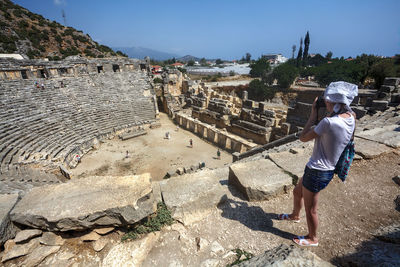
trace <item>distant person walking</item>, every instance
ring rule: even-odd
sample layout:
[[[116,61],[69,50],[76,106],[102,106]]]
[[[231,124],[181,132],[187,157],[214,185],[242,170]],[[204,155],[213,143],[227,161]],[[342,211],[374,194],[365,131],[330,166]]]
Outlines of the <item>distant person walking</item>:
[[[191,139],[190,138],[189,143],[191,148],[193,148],[193,140]]]
[[[221,158],[221,153],[219,149],[217,151],[217,157],[219,161]]]
[[[129,158],[129,153],[127,149],[125,158]]]
[[[296,222],[300,221],[300,211],[304,203],[305,210],[308,229],[308,234],[304,236],[297,236],[292,240],[297,244],[301,246],[318,246],[317,230],[319,222],[317,213],[319,197],[319,192],[327,186],[333,177],[336,165],[344,149],[351,143],[351,139],[355,128],[355,113],[350,109],[350,104],[358,93],[358,86],[345,82],[332,82],[326,89],[324,93],[324,100],[327,112],[330,114],[321,120],[314,129],[312,126],[317,123],[318,110],[317,105],[317,97],[314,101],[309,119],[300,135],[300,139],[303,143],[315,139],[313,152],[311,157],[306,165],[303,176],[293,190],[293,209],[291,214],[281,214],[277,217],[281,220],[286,220]]]

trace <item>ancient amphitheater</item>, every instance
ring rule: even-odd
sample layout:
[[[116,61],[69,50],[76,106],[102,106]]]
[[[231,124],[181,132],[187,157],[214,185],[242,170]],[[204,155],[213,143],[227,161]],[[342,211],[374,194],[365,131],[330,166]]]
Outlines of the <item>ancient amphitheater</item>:
[[[295,87],[289,94],[283,95],[271,102],[250,101],[243,87],[225,87],[193,81],[177,70],[171,70],[158,76],[164,82],[154,84],[148,61],[121,58],[93,59],[71,57],[61,61],[0,59],[1,140],[0,145],[0,258],[3,266],[223,266],[242,261],[238,266],[320,266],[341,265],[396,266],[400,261],[400,192],[400,111],[400,78],[386,78],[383,86],[375,90],[360,90],[359,97],[351,104],[358,117],[356,136],[357,155],[347,182],[342,184],[337,177],[322,194],[320,208],[320,247],[304,250],[293,246],[291,240],[295,235],[305,233],[307,228],[304,216],[299,224],[276,220],[277,214],[291,210],[291,190],[301,176],[312,149],[312,144],[298,141],[296,135],[306,121],[313,100],[324,89]],[[121,155],[120,162],[133,158],[124,175],[108,172],[76,172],[87,167],[88,161],[102,162],[107,154],[97,153],[106,147]],[[156,215],[157,203],[163,203],[171,213],[173,222],[150,233],[139,230]],[[144,155],[149,168],[159,168],[160,172],[152,175],[136,166],[146,164],[138,159]],[[217,149],[222,150],[222,160],[215,157]],[[171,132],[172,138],[163,139],[165,132]],[[165,152],[164,157],[155,162],[157,155]],[[187,148],[189,138],[196,143]],[[174,150],[171,144],[183,148]]]

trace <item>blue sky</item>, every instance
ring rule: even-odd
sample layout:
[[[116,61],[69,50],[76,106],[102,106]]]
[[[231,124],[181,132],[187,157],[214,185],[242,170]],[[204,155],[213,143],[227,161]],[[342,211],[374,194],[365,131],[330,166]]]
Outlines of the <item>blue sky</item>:
[[[68,25],[89,34],[92,38],[100,43],[113,47],[124,47],[139,46],[182,55],[190,54],[198,57],[232,59],[239,58],[248,52],[255,58],[262,54],[279,53],[291,58],[292,45],[299,47],[300,38],[305,36],[307,29],[310,33],[310,53],[319,53],[323,55],[332,50],[334,57],[358,55],[362,53],[389,56],[400,53],[400,0],[305,0],[301,1],[289,0],[250,0],[246,1],[232,0],[168,0],[129,0],[14,0],[13,2],[45,17],[63,24],[62,9],[64,9]]]

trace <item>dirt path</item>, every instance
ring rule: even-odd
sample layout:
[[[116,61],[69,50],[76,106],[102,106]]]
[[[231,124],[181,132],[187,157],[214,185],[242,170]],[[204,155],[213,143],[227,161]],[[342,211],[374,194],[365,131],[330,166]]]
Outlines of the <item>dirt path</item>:
[[[170,120],[166,114],[161,113],[160,118],[161,128],[148,129],[148,134],[124,141],[117,139],[109,140],[102,144],[100,148],[89,153],[82,158],[82,162],[72,172],[73,177],[83,177],[89,175],[125,175],[138,174],[150,172],[155,181],[162,179],[168,170],[175,170],[180,167],[189,167],[193,165],[197,165],[201,162],[205,162],[206,167],[213,168],[219,167],[232,162],[232,157],[230,153],[221,150],[221,159],[217,160],[217,148],[213,145],[207,142],[190,132],[182,129],[177,130],[176,125]],[[171,137],[169,140],[164,138],[166,132],[170,132]],[[193,148],[189,148],[189,139],[193,140]],[[129,158],[125,158],[127,150],[129,153]]]
[[[319,247],[309,249],[320,257],[335,264],[357,262],[363,252],[369,254],[368,250],[374,243],[374,238],[372,234],[377,228],[395,223],[400,221],[400,212],[395,209],[394,199],[400,194],[400,187],[391,179],[400,173],[400,154],[398,150],[397,154],[391,153],[372,160],[361,160],[354,163],[347,182],[343,183],[336,177],[321,194],[318,213],[320,222],[318,233],[320,241]],[[291,240],[295,235],[303,235],[307,233],[307,226],[303,209],[301,216],[301,223],[296,223],[276,220],[277,214],[284,212],[290,212],[292,208],[292,196],[288,194],[269,201],[259,202],[248,202],[242,199],[240,195],[234,188],[230,188],[231,195],[227,196],[228,200],[211,215],[199,222],[187,227],[188,235],[192,237],[200,237],[210,242],[217,241],[227,250],[239,248],[258,255],[283,243],[293,244]],[[165,241],[149,255],[149,259],[163,258],[168,262],[166,256],[173,252],[168,249],[169,243]],[[191,256],[177,253],[174,249],[173,255],[183,263],[188,262],[185,258]],[[190,246],[180,243],[181,247]]]

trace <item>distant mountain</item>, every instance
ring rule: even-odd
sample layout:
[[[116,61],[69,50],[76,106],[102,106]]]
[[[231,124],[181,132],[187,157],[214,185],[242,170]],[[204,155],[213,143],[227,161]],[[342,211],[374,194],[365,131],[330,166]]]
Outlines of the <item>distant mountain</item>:
[[[195,61],[199,61],[202,59],[194,56],[188,55],[175,59],[178,61],[183,62],[188,62],[192,60]]]
[[[135,58],[142,59],[147,56],[148,56],[152,59],[157,60],[166,60],[168,59],[180,57],[180,55],[155,50],[141,47],[113,47],[114,51],[120,51],[126,54],[131,58]]]

